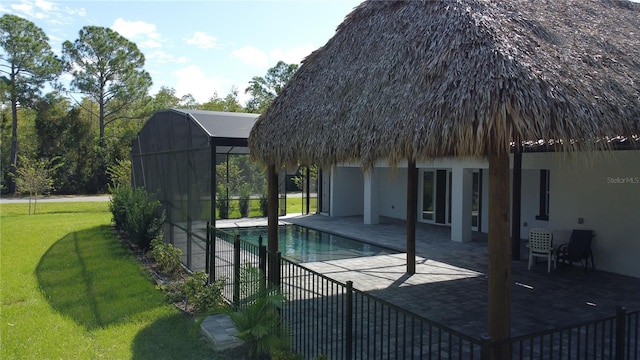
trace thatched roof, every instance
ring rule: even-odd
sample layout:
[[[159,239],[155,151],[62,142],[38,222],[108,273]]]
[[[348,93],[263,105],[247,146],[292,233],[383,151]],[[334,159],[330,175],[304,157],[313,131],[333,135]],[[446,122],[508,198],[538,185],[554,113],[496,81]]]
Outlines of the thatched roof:
[[[451,156],[481,156],[509,151],[510,141],[519,138],[525,141],[551,140],[576,144],[581,149],[609,143],[602,138],[620,136],[637,139],[640,129],[640,4],[623,1],[597,0],[521,0],[504,1],[480,0],[366,1],[349,14],[326,45],[309,55],[283,91],[265,113],[260,116],[250,135],[249,144],[253,157],[263,162],[281,165],[306,164],[331,164],[353,160],[369,167],[382,158],[394,164],[409,157],[418,160]]]

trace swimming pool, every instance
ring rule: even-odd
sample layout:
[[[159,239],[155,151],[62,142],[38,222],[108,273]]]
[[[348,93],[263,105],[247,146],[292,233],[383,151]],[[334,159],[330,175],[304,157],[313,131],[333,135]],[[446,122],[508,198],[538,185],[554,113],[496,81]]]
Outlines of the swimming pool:
[[[379,255],[385,255],[397,253],[397,251],[342,236],[321,231],[297,225],[290,224],[279,227],[279,249],[283,257],[298,263],[334,260]],[[257,245],[259,236],[263,236],[263,244],[267,245],[267,227],[251,227],[249,228],[235,228],[233,232],[240,235],[240,238],[253,244]]]

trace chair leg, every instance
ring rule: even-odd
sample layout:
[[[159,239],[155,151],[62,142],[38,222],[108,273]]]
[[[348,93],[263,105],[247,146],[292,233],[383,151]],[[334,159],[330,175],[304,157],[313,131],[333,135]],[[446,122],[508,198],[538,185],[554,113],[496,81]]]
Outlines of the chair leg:
[[[530,253],[529,257],[528,270],[532,270],[531,269],[533,262],[533,257]]]
[[[550,256],[548,258],[547,256],[548,269],[548,273],[552,272],[551,271],[551,264],[552,260]]]

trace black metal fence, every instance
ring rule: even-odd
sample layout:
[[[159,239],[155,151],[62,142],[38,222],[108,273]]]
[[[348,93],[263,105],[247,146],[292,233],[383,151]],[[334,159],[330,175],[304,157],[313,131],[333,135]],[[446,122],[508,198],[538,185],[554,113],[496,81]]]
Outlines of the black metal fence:
[[[471,337],[436,322],[432,321],[354,288],[352,282],[342,283],[284,258],[279,254],[270,254],[261,243],[257,246],[219,229],[212,229],[207,248],[214,256],[206,260],[213,278],[227,278],[224,297],[237,306],[242,306],[245,297],[264,281],[265,277],[280,287],[287,300],[281,311],[282,318],[291,329],[293,349],[309,360],[323,355],[328,359],[555,359],[591,359],[640,360],[640,311],[628,312],[622,308],[612,317],[498,341]],[[245,279],[240,280],[245,268],[260,269],[262,280],[245,278],[250,272],[244,272]],[[268,261],[276,265],[267,267]]]
[[[615,316],[590,321],[512,338],[503,341],[491,343],[493,347],[507,346],[511,349],[512,359],[614,359],[618,360],[627,359],[635,360],[640,359],[640,322],[640,311],[627,312],[625,308],[619,307]]]

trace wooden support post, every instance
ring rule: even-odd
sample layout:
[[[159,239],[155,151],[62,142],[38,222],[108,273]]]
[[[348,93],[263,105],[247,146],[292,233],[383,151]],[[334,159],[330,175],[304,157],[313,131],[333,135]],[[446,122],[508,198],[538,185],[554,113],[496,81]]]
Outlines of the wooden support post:
[[[521,234],[520,230],[521,216],[521,191],[522,163],[522,150],[520,141],[518,139],[515,144],[512,186],[513,190],[512,203],[511,249],[511,260],[520,260],[521,242]]]
[[[413,159],[408,161],[407,176],[407,210],[406,227],[407,267],[407,274],[415,274],[416,252],[415,248],[416,234],[417,208],[417,189],[418,173],[415,161]]]
[[[268,193],[268,208],[267,212],[268,220],[268,229],[267,233],[268,239],[268,243],[267,248],[270,255],[269,260],[274,259],[274,255],[278,252],[278,175],[276,171],[275,165],[269,165],[267,171]],[[277,270],[276,267],[277,266],[276,261],[269,261],[269,270],[268,277],[270,285],[275,285],[276,280],[275,275]]]
[[[496,342],[510,337],[511,272],[510,265],[510,225],[509,214],[510,210],[509,195],[509,157],[506,152],[501,155],[489,155],[489,223],[488,246],[489,259],[488,276],[488,328],[490,338]],[[492,358],[499,358],[507,349],[498,349]]]

